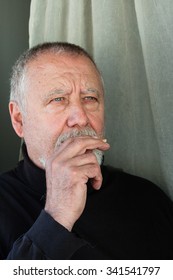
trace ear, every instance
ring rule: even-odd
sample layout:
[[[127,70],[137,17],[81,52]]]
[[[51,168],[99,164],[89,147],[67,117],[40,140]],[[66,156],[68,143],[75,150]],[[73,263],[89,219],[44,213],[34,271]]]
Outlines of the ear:
[[[14,129],[17,135],[22,138],[23,136],[23,120],[21,111],[18,104],[16,103],[18,102],[10,101],[9,104],[9,110],[11,118],[11,121]]]

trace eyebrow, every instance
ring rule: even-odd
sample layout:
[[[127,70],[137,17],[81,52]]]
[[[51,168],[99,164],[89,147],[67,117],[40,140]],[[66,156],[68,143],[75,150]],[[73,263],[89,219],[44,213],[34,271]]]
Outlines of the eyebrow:
[[[52,90],[51,90],[48,92],[44,98],[44,100],[48,100],[52,97],[60,94],[68,94],[70,93],[66,93],[66,90],[60,89],[54,89]],[[99,89],[98,91],[96,88],[88,88],[86,89],[81,91],[81,94],[86,94],[90,93],[97,94],[97,96],[101,96],[100,95]]]
[[[62,89],[54,89],[50,91],[49,91],[44,98],[44,100],[46,100],[52,97],[53,96],[60,94],[64,94],[66,92]]]
[[[100,93],[99,90],[98,90],[95,88],[87,88],[87,89],[82,91],[81,93],[83,94],[94,93],[98,95],[99,97]]]

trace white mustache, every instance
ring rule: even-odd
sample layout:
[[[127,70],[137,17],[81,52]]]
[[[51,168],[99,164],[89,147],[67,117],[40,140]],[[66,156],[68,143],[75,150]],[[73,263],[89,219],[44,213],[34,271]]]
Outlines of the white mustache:
[[[88,127],[84,128],[86,129],[80,129],[82,130],[76,129],[74,129],[66,133],[61,134],[57,139],[54,146],[55,150],[64,142],[68,139],[82,136],[88,136],[102,138],[103,136],[103,134],[98,134],[92,129]],[[103,152],[97,149],[94,149],[93,152],[95,155],[99,164],[100,165],[101,165],[103,157]],[[40,157],[39,160],[43,167],[44,169],[46,165],[46,158],[44,157]]]
[[[62,134],[59,136],[55,145],[55,149],[60,146],[63,142],[65,142],[67,139],[72,138],[83,136],[87,136],[96,137],[100,138],[104,136],[101,134],[97,134],[93,129],[89,128],[84,128],[86,129],[77,130],[79,129],[74,129],[66,133]],[[93,152],[95,155],[99,164],[100,165],[101,165],[103,157],[103,152],[97,149],[94,149]]]
[[[99,138],[101,138],[101,135],[98,135],[93,129],[89,128],[84,128],[86,129],[77,130],[79,129],[74,129],[66,133],[62,134],[59,136],[55,145],[55,148],[59,146],[64,142],[70,138],[74,138],[82,136],[89,136],[93,137],[95,136]]]

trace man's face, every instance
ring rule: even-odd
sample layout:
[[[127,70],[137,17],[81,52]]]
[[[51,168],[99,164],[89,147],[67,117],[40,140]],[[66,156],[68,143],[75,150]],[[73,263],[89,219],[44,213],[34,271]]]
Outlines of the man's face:
[[[46,161],[53,153],[57,144],[58,137],[75,130],[92,129],[101,137],[103,136],[104,122],[104,101],[102,84],[98,73],[95,67],[88,58],[81,56],[72,56],[63,54],[59,55],[46,53],[41,55],[35,60],[28,65],[25,90],[26,102],[26,115],[23,116],[23,135],[26,143],[29,156],[34,163],[40,167],[43,167],[41,163],[42,160]]]

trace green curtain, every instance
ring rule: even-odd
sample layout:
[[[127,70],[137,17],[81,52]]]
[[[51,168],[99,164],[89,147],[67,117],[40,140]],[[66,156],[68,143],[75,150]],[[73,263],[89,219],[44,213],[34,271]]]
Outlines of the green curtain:
[[[85,48],[92,54],[102,73],[105,81],[106,95],[106,135],[111,145],[111,150],[105,154],[105,162],[132,174],[138,175],[149,179],[156,183],[173,198],[173,61],[172,57],[173,49],[173,0],[167,0],[44,0],[31,0],[31,6],[29,28],[30,46],[47,41],[66,41],[78,44]]]

